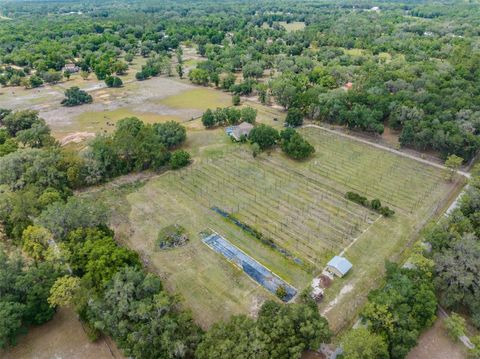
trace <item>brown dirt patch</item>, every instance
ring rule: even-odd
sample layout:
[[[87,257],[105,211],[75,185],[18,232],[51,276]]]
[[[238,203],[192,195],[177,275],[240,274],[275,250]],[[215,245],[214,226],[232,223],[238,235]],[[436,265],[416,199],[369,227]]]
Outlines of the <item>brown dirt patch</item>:
[[[89,340],[75,314],[72,310],[66,309],[61,309],[54,317],[51,321],[43,325],[31,328],[28,334],[20,339],[18,345],[10,350],[5,352],[0,351],[0,357],[4,359],[14,359],[18,358],[29,359],[43,359],[58,358],[81,359],[93,358],[98,359],[120,359],[124,357],[111,341],[102,339],[94,343]]]
[[[431,328],[423,333],[420,337],[417,346],[411,351],[407,357],[407,359],[423,359],[427,358],[432,359],[463,359],[467,357],[465,350],[462,344],[454,341],[449,337],[443,323],[443,319],[439,318]]]

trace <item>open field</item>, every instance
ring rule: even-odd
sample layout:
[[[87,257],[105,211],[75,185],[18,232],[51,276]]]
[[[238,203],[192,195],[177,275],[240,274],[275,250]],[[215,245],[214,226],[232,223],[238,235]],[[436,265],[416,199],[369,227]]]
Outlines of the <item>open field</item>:
[[[7,351],[0,351],[0,357],[4,359],[48,359],[57,358],[80,359],[94,358],[99,359],[119,359],[124,358],[120,351],[118,350],[112,340],[103,338],[94,343],[89,340],[74,312],[68,309],[61,309],[52,320],[42,326],[32,327],[26,336],[20,337],[17,346],[14,347]]]
[[[179,108],[183,109],[185,108],[199,110],[203,111],[209,108],[214,109],[218,107],[226,107],[232,105],[230,94],[225,93],[217,90],[206,88],[195,88],[183,92],[176,95],[167,97],[159,101],[159,103],[172,108]]]
[[[417,346],[408,354],[407,359],[422,359],[426,358],[433,359],[462,359],[467,357],[466,350],[462,343],[453,341],[448,335],[444,323],[444,318],[439,317],[431,328],[430,328],[423,333],[418,340]]]
[[[302,30],[305,28],[305,23],[303,22],[291,22],[289,23],[282,21],[278,23],[287,30],[287,32]]]
[[[355,266],[346,278],[334,280],[319,308],[328,318],[333,329],[338,332],[352,319],[370,289],[380,284],[385,259],[395,260],[415,234],[457,189],[455,184],[445,183],[442,170],[318,129],[310,128],[300,130],[317,149],[313,158],[304,162],[292,161],[276,150],[253,159],[246,145],[232,144],[221,129],[205,131],[197,120],[186,123],[189,136],[185,147],[193,153],[195,163],[187,168],[157,176],[138,186],[99,188],[84,195],[107,203],[112,209],[111,221],[121,241],[140,252],[151,268],[163,277],[168,288],[180,293],[200,324],[206,327],[218,320],[237,313],[254,313],[263,299],[274,297],[251,280],[247,276],[201,242],[199,232],[211,228],[300,291],[307,287],[314,275],[319,273],[331,256],[349,247],[345,255]],[[160,229],[173,224],[180,224],[189,232],[190,241],[186,246],[166,251],[156,250],[154,244]],[[371,199],[378,198],[397,212],[393,218],[384,218],[369,210],[344,199],[346,191],[355,191]],[[240,221],[257,230],[276,244],[269,247],[212,210],[213,205],[232,214]],[[259,112],[259,121],[282,125],[272,120],[276,113],[272,108]]]

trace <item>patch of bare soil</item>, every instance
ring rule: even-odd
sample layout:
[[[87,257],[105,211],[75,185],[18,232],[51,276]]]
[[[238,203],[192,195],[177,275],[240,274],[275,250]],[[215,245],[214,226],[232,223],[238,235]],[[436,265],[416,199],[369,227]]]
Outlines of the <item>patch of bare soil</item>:
[[[31,328],[26,336],[20,338],[18,345],[9,350],[4,352],[0,351],[0,357],[4,359],[15,359],[19,358],[26,359],[85,359],[89,358],[102,359],[120,359],[125,358],[110,340],[101,339],[94,343],[89,340],[74,312],[68,309],[60,309],[51,321],[43,325]]]
[[[468,357],[462,344],[458,342],[454,342],[448,335],[443,323],[443,319],[439,318],[432,327],[423,333],[420,337],[417,346],[411,351],[406,359],[463,359]]]

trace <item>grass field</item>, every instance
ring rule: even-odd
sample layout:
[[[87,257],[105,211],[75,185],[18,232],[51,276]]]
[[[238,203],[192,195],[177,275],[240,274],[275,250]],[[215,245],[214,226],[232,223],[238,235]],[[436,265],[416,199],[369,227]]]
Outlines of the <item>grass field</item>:
[[[272,296],[224,259],[201,243],[199,232],[207,228],[211,228],[295,287],[301,290],[307,287],[314,275],[320,272],[331,256],[350,246],[345,255],[355,265],[353,270],[346,278],[334,280],[319,308],[328,318],[335,331],[341,330],[354,316],[369,290],[381,282],[385,259],[396,259],[413,236],[442,205],[455,186],[444,182],[442,170],[318,129],[311,128],[300,130],[317,149],[313,158],[304,162],[292,161],[279,152],[265,153],[253,160],[247,145],[232,144],[220,129],[206,131],[196,124],[199,120],[187,123],[188,139],[186,146],[194,154],[195,163],[187,168],[155,177],[141,186],[121,188],[115,187],[94,191],[86,195],[105,202],[112,208],[112,223],[122,241],[142,254],[148,261],[152,269],[163,277],[168,287],[181,295],[199,323],[205,327],[234,313],[254,313],[263,300]],[[186,246],[166,251],[155,250],[154,245],[159,229],[177,223],[186,228],[191,240]],[[345,191],[355,191],[371,199],[378,198],[397,212],[393,218],[386,218],[344,199]],[[212,206],[221,208],[274,241],[276,249],[262,243],[213,211]],[[270,112],[265,109],[258,118],[268,118]],[[281,255],[281,251],[287,251],[289,256]]]
[[[293,22],[289,23],[282,21],[278,23],[287,30],[287,32],[302,30],[305,28],[305,23],[303,22]]]
[[[68,133],[80,131],[85,131],[95,133],[111,132],[115,127],[116,122],[127,117],[136,117],[146,123],[158,123],[173,120],[179,122],[184,121],[180,118],[173,115],[163,115],[151,112],[147,112],[135,111],[128,108],[120,108],[115,110],[95,112],[84,112],[79,115],[72,124],[68,126],[65,132]],[[58,137],[63,137],[64,135],[59,127],[54,134]]]
[[[179,108],[183,109],[186,108],[200,110],[204,111],[208,108],[226,107],[232,104],[230,95],[226,93],[217,90],[205,88],[196,88],[194,89],[186,90],[176,95],[170,96],[159,101],[159,103],[172,108]]]

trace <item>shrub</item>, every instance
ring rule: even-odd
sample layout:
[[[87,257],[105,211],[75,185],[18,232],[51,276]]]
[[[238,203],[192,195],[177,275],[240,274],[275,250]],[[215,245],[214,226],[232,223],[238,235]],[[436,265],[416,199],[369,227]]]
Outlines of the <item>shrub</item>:
[[[283,285],[279,285],[276,290],[276,294],[278,298],[283,300],[287,295],[288,294],[286,289]]]
[[[238,94],[234,94],[236,95],[233,95],[232,99],[232,103],[235,107],[236,106],[240,105],[240,96]]]
[[[374,199],[372,200],[370,205],[373,210],[378,210],[382,207],[381,205],[381,201],[378,199]]]
[[[177,224],[176,224],[165,227],[161,230],[158,235],[157,241],[157,245],[159,249],[163,250],[167,249],[181,246],[186,244],[189,240],[186,234],[185,228]]]
[[[190,155],[187,151],[183,150],[178,150],[174,152],[173,152],[170,159],[170,165],[172,169],[178,169],[184,167],[189,164],[190,160]]]
[[[123,84],[123,82],[119,77],[115,76],[108,76],[105,80],[107,87],[113,88],[117,88],[122,86]]]

